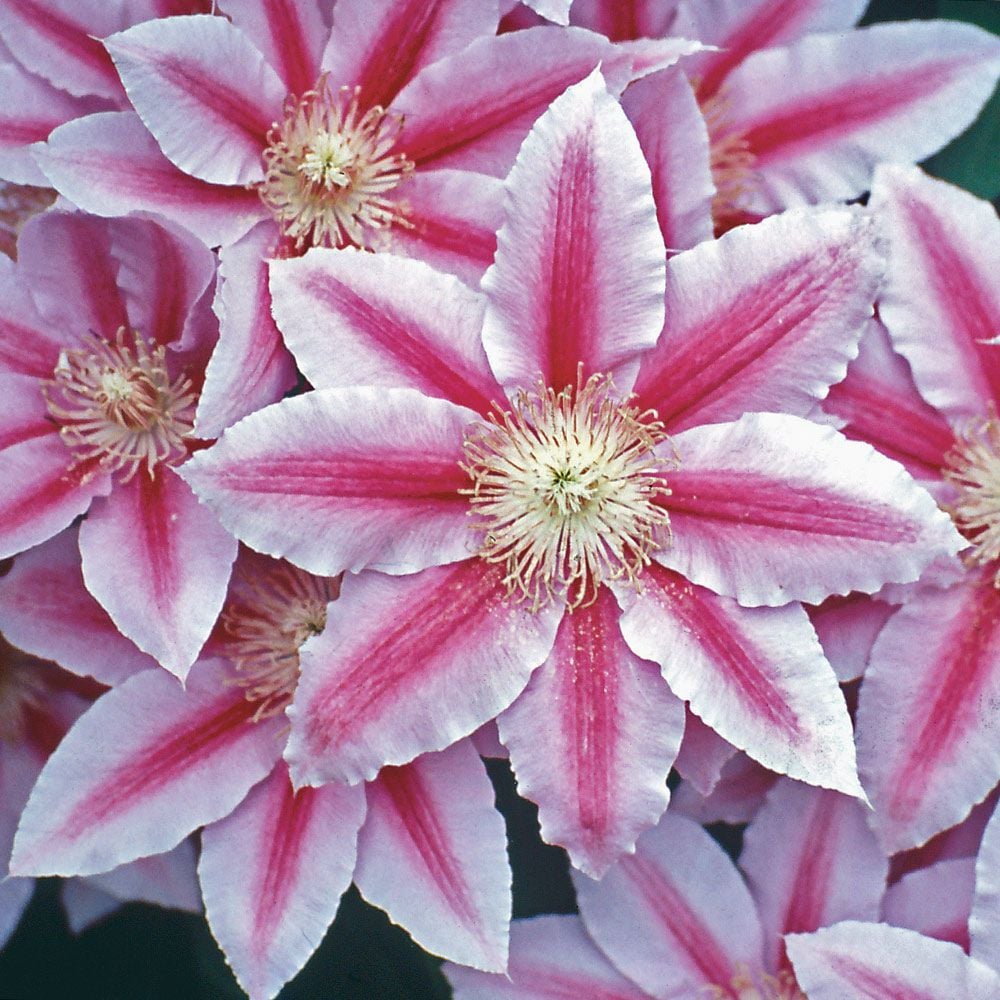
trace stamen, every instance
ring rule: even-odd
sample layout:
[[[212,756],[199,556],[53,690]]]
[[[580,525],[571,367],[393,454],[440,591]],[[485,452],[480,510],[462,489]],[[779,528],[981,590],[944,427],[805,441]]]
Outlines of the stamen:
[[[122,327],[111,342],[88,333],[81,348],[63,351],[52,379],[42,384],[50,415],[60,424],[60,437],[75,454],[74,467],[91,461],[110,473],[124,472],[121,483],[130,481],[144,464],[149,475],[154,476],[159,463],[175,464],[188,456],[184,440],[193,429],[195,399],[190,380],[182,375],[171,381],[166,364],[165,348],[161,345],[151,349],[137,331],[133,333],[133,347],[126,344],[127,332]]]
[[[359,102],[361,89],[345,87],[333,92],[324,74],[315,87],[300,98],[287,98],[283,123],[273,125],[267,136],[269,145],[264,154],[265,178],[260,187],[261,197],[297,249],[313,246],[373,248],[374,236],[394,225],[412,227],[401,205],[387,197],[413,169],[413,163],[404,154],[392,152],[404,124],[400,116],[389,114],[379,105],[362,112]]]
[[[327,605],[339,595],[339,578],[316,577],[286,563],[280,563],[274,571],[247,584],[222,614],[221,622],[224,634],[226,654],[239,672],[232,682],[244,688],[246,700],[258,703],[253,722],[282,713],[293,697],[299,678],[299,648],[311,637],[322,633],[326,625]]]
[[[737,967],[737,973],[728,985],[711,985],[704,987],[702,992],[705,1000],[807,1000],[806,996],[799,988],[793,974],[786,970],[775,976],[761,971],[754,976],[744,964]]]
[[[991,407],[989,416],[984,420],[969,425],[956,435],[956,443],[946,459],[946,465],[943,471],[945,479],[957,488],[959,495],[956,501],[946,507],[959,530],[974,546],[964,557],[970,565],[986,565],[1000,560],[1000,426],[995,409]],[[1000,564],[993,581],[1000,588]]]
[[[570,609],[594,602],[601,581],[625,579],[638,589],[638,577],[669,530],[669,513],[656,501],[670,493],[664,476],[677,463],[654,454],[654,448],[668,438],[654,411],[642,411],[614,397],[610,376],[596,375],[582,382],[582,369],[576,385],[557,392],[540,384],[535,392],[519,391],[510,413],[497,408],[484,423],[475,425],[466,435],[464,469],[474,482],[465,492],[470,496],[473,514],[486,538],[479,555],[488,562],[505,562],[507,591],[537,609],[564,594]]]
[[[722,232],[743,220],[746,211],[745,200],[756,182],[756,159],[743,132],[733,127],[727,119],[727,101],[723,95],[717,94],[701,102],[701,109],[709,133],[711,174],[716,190],[712,205],[712,213],[717,232]]]

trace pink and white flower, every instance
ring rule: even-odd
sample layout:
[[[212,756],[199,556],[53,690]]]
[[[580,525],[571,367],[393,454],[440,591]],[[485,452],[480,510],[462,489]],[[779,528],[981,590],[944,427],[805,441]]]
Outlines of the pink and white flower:
[[[722,737],[773,769],[857,795],[848,711],[799,601],[914,579],[936,554],[953,553],[962,543],[946,518],[898,465],[802,417],[842,374],[869,317],[881,270],[868,220],[853,210],[797,211],[665,260],[645,163],[624,114],[595,74],[558,99],[529,135],[508,180],[507,218],[482,296],[416,261],[327,249],[271,265],[275,316],[302,370],[317,390],[249,416],[184,468],[185,477],[228,527],[250,545],[322,573],[376,569],[347,579],[331,613],[339,624],[305,651],[287,755],[295,783],[358,782],[474,731],[494,715],[525,794],[540,801],[543,834],[565,845],[583,871],[603,872],[667,806],[665,780],[684,729],[684,703]]]

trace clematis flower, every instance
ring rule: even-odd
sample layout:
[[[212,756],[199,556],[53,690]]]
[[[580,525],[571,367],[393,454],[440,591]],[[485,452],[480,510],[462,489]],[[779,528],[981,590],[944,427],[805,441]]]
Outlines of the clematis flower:
[[[506,964],[511,878],[506,856],[504,822],[493,806],[493,788],[469,740],[400,768],[388,768],[364,788],[335,784],[295,791],[280,757],[287,731],[282,712],[295,695],[300,649],[325,629],[328,602],[336,599],[339,580],[313,576],[290,565],[245,551],[239,558],[223,613],[209,645],[214,657],[195,664],[184,690],[160,668],[142,669],[126,656],[117,685],[80,718],[43,769],[20,822],[10,868],[15,874],[94,874],[168,850],[202,826],[198,874],[209,924],[241,985],[254,1000],[272,997],[302,967],[322,939],[352,878],[368,901],[383,908],[426,949],[480,968],[502,972]],[[110,622],[85,590],[74,538],[60,536],[19,557],[11,576],[0,582],[0,606],[10,607],[7,620],[23,644],[43,649],[81,670],[93,669]],[[47,619],[54,592],[62,597],[68,615]]]
[[[962,542],[928,496],[881,456],[801,417],[841,374],[870,311],[881,269],[867,220],[852,210],[792,213],[665,260],[645,162],[624,114],[595,74],[560,97],[532,130],[508,179],[507,217],[483,296],[415,261],[327,249],[271,265],[275,316],[304,374],[318,390],[255,413],[186,465],[183,473],[201,498],[249,545],[319,572],[378,570],[347,578],[332,610],[336,640],[321,636],[305,651],[287,755],[296,784],[363,780],[472,732],[495,715],[523,793],[539,802],[543,836],[567,847],[575,864],[592,873],[604,871],[667,806],[665,781],[684,729],[684,703],[723,738],[773,769],[857,795],[846,707],[803,609],[793,602],[915,578],[935,553],[954,552]]]
[[[639,839],[635,855],[623,859],[599,882],[574,876],[580,916],[549,916],[513,922],[509,979],[448,965],[444,968],[457,1000],[548,1000],[568,995],[636,1000],[675,997],[703,997],[721,1000],[805,1000],[784,954],[783,935],[814,930],[845,919],[876,920],[888,866],[864,820],[864,808],[854,800],[782,779],[747,830],[741,862],[746,881],[717,843],[699,825],[669,812]]]
[[[1000,285],[990,263],[1000,255],[1000,223],[992,206],[914,169],[885,167],[877,173],[871,201],[891,242],[890,269],[878,309],[898,356],[877,338],[870,340],[844,383],[833,390],[825,407],[845,423],[845,432],[901,459],[932,488],[967,539],[966,570],[949,586],[912,593],[880,633],[872,650],[859,701],[857,735],[862,778],[876,808],[871,819],[886,850],[894,852],[919,845],[960,821],[1000,780],[1000,746],[995,727],[995,704],[1000,692],[1000,597],[997,590],[1000,520],[1000,436],[996,415],[1000,370],[996,348],[984,342],[994,335],[1000,308]]]
[[[194,408],[217,330],[208,302],[216,272],[213,255],[184,231],[137,219],[108,222],[74,213],[53,211],[31,219],[19,238],[17,264],[0,257],[6,311],[0,322],[0,381],[6,403],[0,416],[0,555],[19,553],[55,535],[86,510],[90,512],[79,533],[87,586],[124,634],[182,679],[209,634],[223,601],[237,544],[175,473],[191,449]]]

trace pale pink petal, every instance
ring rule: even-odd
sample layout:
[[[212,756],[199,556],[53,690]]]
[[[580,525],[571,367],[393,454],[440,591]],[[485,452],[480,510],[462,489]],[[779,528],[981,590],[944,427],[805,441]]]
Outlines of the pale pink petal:
[[[596,372],[615,374],[619,392],[630,390],[640,352],[655,343],[662,327],[665,252],[652,198],[649,171],[634,133],[618,103],[610,95],[598,71],[564,93],[534,125],[507,180],[506,222],[498,234],[497,257],[481,283],[488,300],[482,338],[496,377],[509,389],[532,384],[538,377],[558,391],[577,382],[580,363],[585,377]]]
[[[493,261],[496,250],[496,232],[503,222],[502,203],[503,186],[499,179],[467,171],[426,169],[413,173],[400,190],[400,202],[405,212],[408,226],[395,226],[389,240],[389,250],[425,261],[438,270],[454,273],[472,287],[477,287],[484,273]]]
[[[882,907],[882,920],[892,925],[911,929],[943,941],[951,941],[968,951],[970,942],[969,924],[975,886],[975,861],[969,857],[942,861],[930,867],[909,873],[887,890]],[[974,957],[991,964],[989,955],[974,953]]]
[[[1000,809],[996,809],[984,832],[975,868],[975,888],[968,928],[971,939],[971,954],[994,968],[1000,968]]]
[[[891,242],[889,281],[880,301],[880,312],[897,348],[913,366],[913,377],[925,399],[954,421],[984,417],[990,404],[1000,403],[1000,351],[983,342],[996,336],[1000,318],[1000,283],[990,261],[1000,258],[1000,222],[992,206],[957,188],[922,174],[918,169],[881,168],[873,186],[872,205],[882,220]]]
[[[207,15],[194,15],[149,21],[107,38],[105,43],[123,80],[128,97],[168,158],[187,174],[217,184],[246,184],[263,178],[261,155],[267,144],[266,136],[273,122],[281,119],[286,88],[249,39],[224,18]]]
[[[776,970],[784,964],[782,934],[808,932],[844,920],[878,920],[889,865],[866,821],[867,809],[860,802],[830,791],[811,788],[790,780],[778,781],[745,832],[740,863],[758,907],[765,934],[767,966]]]
[[[238,542],[224,530],[212,512],[198,502],[188,485],[169,468],[161,466],[155,479],[142,470],[128,484],[118,485],[109,497],[96,504],[79,532],[85,583],[124,635],[183,681],[221,611]]]
[[[614,83],[619,91],[627,82],[632,60],[625,60],[625,68],[617,66],[614,49],[605,39],[579,29],[542,27],[475,41],[463,51],[449,56],[422,71],[398,96],[391,109],[406,116],[400,146],[416,164],[466,169],[501,177],[506,176],[529,129],[541,113],[571,85],[581,81],[604,61],[614,65]]]
[[[111,112],[78,119],[55,130],[46,144],[34,147],[35,156],[52,185],[83,210],[102,216],[126,215],[137,211],[156,212],[185,226],[210,246],[234,242],[267,213],[256,191],[242,187],[226,187],[203,182],[180,170],[166,158],[136,114],[129,112]]]
[[[1000,976],[985,965],[968,957],[957,945],[923,936],[913,931],[874,923],[845,922],[812,934],[788,936],[786,944],[799,983],[811,1000],[993,1000],[1000,995]]]
[[[474,559],[408,576],[391,577],[371,572],[344,580],[340,598],[329,607],[326,630],[302,648],[302,675],[289,716],[293,722],[286,755],[297,785],[333,780],[354,782],[372,779],[383,764],[404,764],[426,751],[442,749],[471,732],[508,707],[523,689],[532,671],[547,658],[563,609],[553,604],[534,613],[507,596],[502,569]]]
[[[844,700],[803,608],[793,603],[779,608],[744,608],[655,564],[646,569],[640,595],[622,595],[628,609],[620,622],[626,641],[637,654],[659,663],[674,694],[690,703],[691,710],[718,734],[771,770],[853,795],[862,795],[857,779],[851,726]]]
[[[76,529],[70,529],[20,555],[9,573],[0,579],[0,631],[12,644],[36,656],[54,661],[72,671],[92,676],[104,684],[113,685],[140,671],[156,667],[156,662],[121,635],[105,611],[84,587]]]
[[[953,555],[966,545],[948,518],[902,468],[864,443],[848,441],[834,429],[791,416],[761,413],[748,414],[734,423],[692,428],[674,439],[681,467],[668,476],[672,494],[662,502],[671,512],[672,543],[655,554],[657,559],[696,582],[751,605],[781,605],[792,599],[818,603],[833,593],[875,592],[886,583],[912,582],[937,558]]]
[[[301,969],[321,941],[337,911],[342,894],[349,885],[356,858],[357,833],[366,813],[363,790],[334,784],[317,789],[293,790],[286,766],[279,764],[228,817],[207,827],[202,834],[202,851],[198,869],[209,925],[239,983],[253,1000],[269,1000]]]
[[[569,23],[570,8],[574,0],[523,0],[527,5],[543,17],[558,24],[565,25]]]
[[[73,934],[80,934],[119,909],[122,904],[117,898],[91,885],[83,879],[68,879],[63,882],[60,895],[68,927]]]
[[[775,772],[765,769],[743,753],[739,753],[724,765],[719,779],[709,796],[701,796],[690,782],[682,782],[672,795],[671,808],[676,813],[688,816],[702,824],[722,822],[735,825],[748,823],[760,809],[766,795],[780,778]]]
[[[485,414],[504,394],[492,374],[481,341],[484,299],[451,276],[439,273],[422,262],[381,254],[373,255],[353,250],[314,249],[304,258],[272,262],[271,283],[275,319],[302,372],[316,388],[368,385],[385,387],[406,386]]]
[[[655,664],[640,659],[624,644],[619,627],[620,609],[610,589],[601,587],[596,602],[564,616],[548,659],[532,676],[527,688],[497,722],[501,739],[509,751],[520,794],[538,804],[542,839],[566,848],[574,865],[592,878],[599,878],[625,853],[631,851],[639,834],[658,821],[669,801],[666,779],[679,748],[684,728],[684,706],[668,689]]]
[[[27,286],[13,261],[0,255],[0,299],[5,304],[0,317],[0,374],[26,375],[36,379],[50,379],[58,363],[60,352],[65,344],[65,332],[51,327],[39,314],[29,294]]]
[[[1000,768],[1000,743],[995,734],[996,705],[1000,703],[1000,593],[993,587],[992,574],[979,571],[947,590],[920,590],[891,618],[874,645],[860,695],[857,722],[859,765],[863,782],[876,808],[871,821],[885,849],[891,853],[922,844],[938,832],[959,823],[996,783]]]
[[[471,734],[470,739],[480,756],[484,758],[509,759],[509,753],[500,741],[495,721],[491,720]]]
[[[896,605],[860,594],[850,594],[844,597],[831,597],[818,606],[807,609],[824,651],[840,683],[855,680],[864,674],[873,643],[896,609]]]
[[[426,566],[466,558],[477,549],[467,515],[468,501],[459,493],[470,481],[461,468],[463,429],[475,418],[472,412],[445,401],[428,399],[411,389],[350,388],[314,391],[258,411],[228,430],[216,446],[196,454],[179,471],[229,530],[256,550],[286,558],[312,572],[328,576],[372,566],[390,572],[414,572]]]
[[[635,854],[624,858],[599,884],[580,876],[574,877],[578,905],[588,933],[619,970],[644,989],[658,997],[697,996],[706,986],[728,987],[740,963],[756,971],[762,967],[763,944],[761,929],[750,894],[731,861],[710,835],[689,820],[667,813],[658,826],[641,836]]]
[[[38,380],[29,376],[0,373],[0,384],[3,394],[4,408],[0,415],[0,452],[25,442],[52,437],[59,434],[50,417]]]
[[[358,840],[358,859],[354,882],[367,901],[385,910],[393,922],[403,926],[423,949],[487,972],[506,972],[511,899],[511,875],[506,853],[506,833],[503,819],[494,806],[494,791],[476,751],[469,741],[462,741],[439,753],[425,754],[403,767],[385,767],[366,789],[368,813]]]
[[[662,337],[643,361],[635,389],[644,406],[654,407],[669,429],[675,432],[700,424],[733,420],[747,412],[758,410],[807,415],[832,384],[842,379],[872,312],[883,268],[871,220],[855,210],[796,210],[751,226],[740,227],[673,258],[667,266],[666,320]]]
[[[677,0],[575,0],[571,13],[571,22],[605,35],[613,41],[623,41],[641,38],[657,38],[669,34],[678,4]]]
[[[673,766],[685,781],[690,784],[702,796],[709,796],[720,780],[724,767],[738,752],[736,748],[726,741],[687,707],[685,718],[683,740]]]
[[[323,57],[323,66],[340,85],[361,86],[364,103],[386,106],[424,68],[447,56],[457,52],[481,36],[493,36],[499,19],[497,0],[338,0],[330,39]]]
[[[297,375],[294,362],[283,344],[281,335],[272,317],[267,263],[278,237],[277,229],[271,222],[263,222],[234,244],[220,251],[219,286],[214,306],[220,321],[219,339],[206,370],[204,386],[199,397],[195,429],[199,437],[210,439],[219,436],[224,429],[250,413],[278,400],[296,384]]]
[[[159,906],[191,912],[201,912],[201,895],[196,874],[196,854],[193,841],[189,837],[171,851],[139,859],[102,874],[85,877],[87,884],[104,892],[121,902],[140,901]]]
[[[709,141],[707,129],[687,77],[680,69],[670,69],[652,75],[633,84],[623,95],[622,105],[636,132],[643,153],[651,170],[657,217],[668,252],[688,249],[713,237],[711,206],[715,191],[709,164]]]
[[[68,734],[43,771],[21,819],[11,865],[17,874],[95,874],[147,855],[171,849],[195,828],[227,815],[272,768],[280,750],[278,736],[284,723],[277,718],[251,724],[256,707],[239,689],[222,683],[226,673],[221,663],[201,663],[184,688],[160,668],[137,675],[102,697]]]
[[[722,94],[727,126],[744,135],[755,161],[752,189],[744,207],[759,214],[769,214],[794,204],[852,198],[869,189],[874,166],[881,161],[912,163],[926,157],[970,125],[993,90],[1000,70],[1000,38],[970,25],[952,21],[882,24],[838,34],[808,36],[788,47],[754,53],[728,78]]]
[[[650,1000],[648,995],[618,973],[589,938],[578,916],[550,915],[515,921],[511,927],[510,961],[506,976],[480,972],[447,963],[442,969],[453,988],[455,1000],[567,1000],[573,998],[592,1000]]]

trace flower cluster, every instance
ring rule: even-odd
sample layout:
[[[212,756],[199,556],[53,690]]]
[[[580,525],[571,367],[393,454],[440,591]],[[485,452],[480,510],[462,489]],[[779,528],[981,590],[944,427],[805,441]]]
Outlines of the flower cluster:
[[[241,988],[254,1000],[274,998],[317,949],[350,884],[444,964],[456,1000],[715,998],[719,1000],[990,1000],[1000,988],[1000,756],[1000,220],[992,206],[916,167],[974,121],[1000,79],[1000,37],[958,21],[858,24],[865,0],[47,0],[0,0],[0,327],[0,851],[11,876],[0,884],[0,945],[14,932],[35,876],[62,876],[69,923],[80,930],[126,899],[203,912]],[[541,838],[569,857],[578,912],[514,920],[506,827],[483,758],[503,758],[537,812]]]

